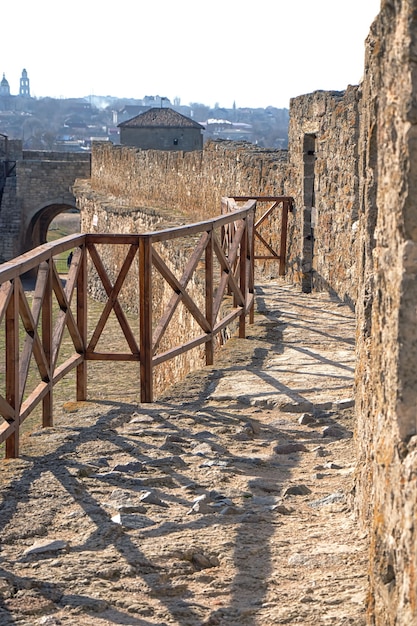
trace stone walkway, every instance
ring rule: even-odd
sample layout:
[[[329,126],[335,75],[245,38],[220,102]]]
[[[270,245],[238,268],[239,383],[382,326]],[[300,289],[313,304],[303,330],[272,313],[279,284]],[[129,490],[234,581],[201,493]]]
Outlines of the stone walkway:
[[[347,307],[323,294],[306,295],[282,282],[271,282],[258,287],[256,323],[249,327],[247,340],[231,339],[213,368],[194,373],[157,402],[146,406],[114,400],[63,405],[53,428],[38,430],[24,440],[21,459],[1,463],[0,625],[44,626],[179,625],[271,626],[277,624],[345,626],[365,624],[366,567],[366,537],[359,531],[349,504],[354,469],[352,389],[354,365],[354,317]]]

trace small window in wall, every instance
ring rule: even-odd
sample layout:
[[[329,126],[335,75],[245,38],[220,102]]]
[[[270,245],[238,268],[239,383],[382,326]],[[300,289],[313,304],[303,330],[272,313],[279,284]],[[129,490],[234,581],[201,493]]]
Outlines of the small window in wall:
[[[173,143],[174,145],[178,145],[178,139],[176,138],[174,138]]]
[[[304,205],[311,208],[315,206],[315,170],[316,148],[316,136],[313,134],[306,134],[304,137],[304,148],[303,152],[304,156],[303,160],[304,172]]]

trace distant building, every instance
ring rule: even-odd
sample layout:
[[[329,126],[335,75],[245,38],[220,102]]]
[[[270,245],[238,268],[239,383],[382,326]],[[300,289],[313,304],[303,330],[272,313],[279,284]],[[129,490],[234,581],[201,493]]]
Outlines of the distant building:
[[[5,73],[3,73],[3,77],[0,83],[0,96],[3,97],[9,97],[10,95],[10,89],[9,84],[5,76]]]
[[[115,125],[121,124],[123,122],[131,119],[147,111],[153,107],[149,106],[142,105],[136,104],[138,105],[125,105],[117,111],[113,110],[113,121]]]
[[[170,108],[152,108],[118,125],[120,132],[120,144],[127,145],[147,150],[182,151],[203,150],[203,136],[204,126]]]
[[[26,97],[30,98],[30,82],[28,76],[27,70],[23,68],[20,80],[19,97]],[[9,83],[5,76],[5,73],[3,73],[3,77],[0,83],[0,97],[10,97],[11,95]]]
[[[253,128],[251,124],[240,122],[233,122],[226,119],[220,119],[212,118],[207,120],[204,124],[206,131],[206,141],[208,138],[215,139],[222,139],[236,141],[252,141],[252,130]]]
[[[6,78],[3,72],[3,77],[0,83],[0,110],[3,112],[7,112],[12,111],[13,107],[13,98],[10,93],[10,88],[9,83]]]
[[[19,95],[22,97],[30,97],[30,84],[26,69],[23,69],[22,74],[20,80],[20,84]]]
[[[0,82],[0,110],[5,111],[19,111],[23,110],[22,107],[27,107],[27,99],[31,99],[30,92],[30,84],[26,68],[23,69],[20,81],[19,95],[12,95],[10,89],[9,83],[4,73],[1,81]],[[25,98],[25,104],[23,104],[22,98]]]

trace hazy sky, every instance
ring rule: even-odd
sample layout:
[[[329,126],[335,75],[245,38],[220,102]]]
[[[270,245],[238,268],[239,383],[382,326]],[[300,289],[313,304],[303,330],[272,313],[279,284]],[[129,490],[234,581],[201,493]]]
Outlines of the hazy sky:
[[[22,69],[27,68],[32,97],[78,97],[92,94],[137,98],[154,95],[180,99],[182,104],[196,102],[230,108],[235,101],[237,107],[288,107],[290,98],[319,89],[342,90],[349,84],[356,84],[361,80],[364,62],[364,42],[372,22],[379,10],[381,0],[259,0],[244,3],[240,0],[128,0],[104,3],[93,0],[72,0],[64,3],[56,0],[22,0],[18,2],[7,1],[2,8],[0,46],[0,73],[5,73],[12,94],[17,94]]]

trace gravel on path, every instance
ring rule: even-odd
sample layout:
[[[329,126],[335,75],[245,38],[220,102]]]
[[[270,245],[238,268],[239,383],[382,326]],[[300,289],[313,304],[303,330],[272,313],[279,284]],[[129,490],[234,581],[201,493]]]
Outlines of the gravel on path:
[[[222,350],[215,366],[193,373],[151,405],[130,401],[113,399],[80,403],[68,402],[57,408],[54,427],[35,431],[23,439],[21,458],[0,462],[1,497],[0,516],[0,626],[111,626],[180,625],[271,626],[277,624],[364,626],[367,579],[367,537],[359,531],[350,503],[355,468],[353,391],[355,318],[348,307],[324,294],[305,294],[279,280],[258,287],[255,323],[248,327],[248,339],[232,338]]]

